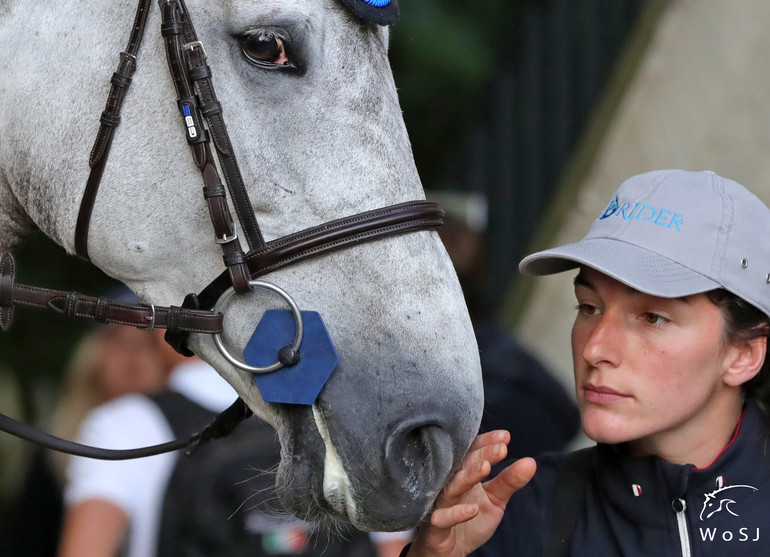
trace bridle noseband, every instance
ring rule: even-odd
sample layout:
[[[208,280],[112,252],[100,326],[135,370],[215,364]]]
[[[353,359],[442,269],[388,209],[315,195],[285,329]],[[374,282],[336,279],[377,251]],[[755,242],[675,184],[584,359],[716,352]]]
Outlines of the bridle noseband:
[[[183,0],[158,0],[162,14],[161,31],[185,134],[194,161],[204,181],[203,193],[214,231],[214,241],[221,246],[226,270],[198,294],[189,294],[181,306],[162,306],[120,303],[105,297],[100,298],[18,284],[15,280],[15,261],[10,253],[3,254],[0,260],[0,327],[6,331],[11,325],[14,306],[18,304],[49,308],[62,314],[148,329],[165,327],[167,340],[180,354],[193,355],[186,345],[190,333],[219,335],[222,331],[223,314],[212,310],[225,292],[232,288],[238,295],[252,292],[250,281],[276,270],[312,257],[387,236],[437,228],[443,223],[443,211],[434,203],[419,200],[393,205],[332,221],[267,242],[263,238],[235,157],[213,84],[204,45],[197,37]],[[88,260],[88,235],[91,215],[116,128],[119,124],[121,108],[136,68],[138,50],[143,37],[152,0],[140,0],[127,46],[111,79],[111,87],[89,161],[90,171],[83,196],[75,230],[75,251],[81,257]],[[55,450],[81,456],[111,460],[137,458],[185,448],[194,448],[208,440],[226,435],[252,412],[240,398],[208,427],[191,438],[152,447],[124,451],[100,449],[72,443],[30,428],[0,414],[0,429]],[[240,226],[236,226],[228,205],[228,192]],[[244,253],[239,236],[246,238],[250,251]],[[212,142],[223,176],[222,180],[212,153]]]

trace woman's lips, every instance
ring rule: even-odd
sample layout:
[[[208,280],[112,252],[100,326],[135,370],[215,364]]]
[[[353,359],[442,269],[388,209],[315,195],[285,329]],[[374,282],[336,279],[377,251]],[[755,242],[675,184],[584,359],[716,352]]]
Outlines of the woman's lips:
[[[587,402],[598,404],[609,404],[631,398],[630,396],[623,394],[608,387],[592,385],[591,384],[584,386],[584,393]]]

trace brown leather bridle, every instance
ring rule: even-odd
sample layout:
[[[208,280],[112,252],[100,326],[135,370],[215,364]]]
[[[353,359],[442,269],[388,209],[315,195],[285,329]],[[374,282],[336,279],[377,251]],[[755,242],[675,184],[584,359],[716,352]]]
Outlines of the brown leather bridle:
[[[165,328],[167,341],[182,354],[193,355],[186,345],[189,333],[218,334],[222,332],[223,314],[211,310],[226,291],[232,288],[239,294],[251,293],[253,280],[272,271],[315,256],[383,237],[415,231],[435,229],[443,223],[443,213],[437,204],[419,200],[393,205],[332,221],[267,242],[263,238],[239,169],[215,92],[204,46],[197,36],[183,0],[159,0],[162,17],[161,31],[187,139],[195,164],[201,173],[204,184],[203,192],[213,227],[215,240],[221,247],[226,270],[198,294],[189,294],[181,306],[161,306],[117,302],[105,297],[95,297],[19,284],[15,280],[15,261],[9,252],[0,258],[0,327],[5,332],[11,325],[14,306],[18,304],[48,308],[66,315],[147,329]],[[120,111],[135,71],[138,51],[143,37],[152,0],[140,0],[127,46],[111,79],[111,87],[89,161],[90,171],[82,199],[75,232],[75,248],[78,255],[88,261],[88,234],[91,215],[116,128],[120,122]],[[192,446],[229,433],[251,410],[239,399],[210,426],[192,438],[143,449],[113,451],[78,445],[29,428],[0,414],[0,429],[62,452],[111,460],[142,457]],[[228,191],[240,225],[240,234],[229,210],[227,197]],[[224,186],[212,153],[212,141],[224,179]],[[239,236],[246,239],[250,251],[244,253]]]

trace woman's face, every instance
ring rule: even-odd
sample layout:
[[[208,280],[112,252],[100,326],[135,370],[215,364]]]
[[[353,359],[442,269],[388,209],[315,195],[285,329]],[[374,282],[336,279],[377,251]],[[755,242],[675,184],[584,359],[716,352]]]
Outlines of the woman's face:
[[[632,453],[665,455],[678,447],[683,448],[725,427],[732,432],[740,412],[740,393],[737,387],[725,384],[724,378],[735,349],[722,343],[723,320],[721,310],[703,294],[671,299],[657,297],[641,293],[595,270],[583,267],[575,280],[575,294],[579,306],[572,333],[573,358],[577,396],[587,437],[599,442],[614,444],[628,441]]]
[[[165,368],[159,349],[157,336],[146,331],[124,326],[114,326],[103,331],[100,355],[97,365],[97,383],[103,400],[107,400],[130,393],[150,393],[158,391],[165,386],[168,374]]]

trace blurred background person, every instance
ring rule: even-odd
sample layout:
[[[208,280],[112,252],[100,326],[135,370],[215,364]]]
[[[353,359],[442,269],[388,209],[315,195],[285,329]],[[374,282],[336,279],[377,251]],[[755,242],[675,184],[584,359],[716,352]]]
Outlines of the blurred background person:
[[[62,402],[54,414],[51,430],[53,434],[69,440],[75,436],[83,419],[93,408],[124,395],[136,393],[155,394],[166,388],[170,369],[163,357],[164,349],[157,336],[132,327],[116,325],[107,325],[86,336],[74,354],[63,392]],[[56,459],[60,456],[67,458],[63,453],[55,453]]]
[[[65,497],[66,512],[59,551],[60,556],[111,556],[124,555],[142,557],[154,556],[163,499],[168,479],[178,456],[175,452],[145,458],[123,461],[104,461],[71,456],[67,474]],[[164,443],[176,437],[159,406],[148,396],[128,395],[113,400],[92,410],[81,424],[77,436],[77,442],[98,447],[121,449],[140,447]],[[182,393],[214,412],[222,411],[237,398],[232,388],[211,369],[197,358],[189,359],[174,352],[162,339],[163,331],[141,332],[146,336],[151,337],[158,343],[157,363],[170,371],[169,389]]]
[[[577,405],[562,383],[532,354],[523,346],[512,332],[505,329],[495,319],[496,301],[489,299],[487,254],[485,236],[487,221],[487,200],[483,195],[445,192],[428,192],[428,198],[439,202],[446,213],[444,226],[439,229],[439,234],[455,267],[465,296],[479,348],[485,395],[485,407],[480,428],[482,432],[505,428],[512,433],[508,452],[512,458],[537,455],[546,452],[563,451],[578,434],[580,427],[580,419]]]
[[[162,361],[157,337],[133,328],[114,325],[96,327],[84,335],[75,350],[66,371],[60,402],[52,414],[50,432],[65,439],[73,439],[84,417],[96,406],[129,393],[155,393],[165,388],[169,370]],[[68,455],[37,447],[31,455],[25,476],[13,498],[0,532],[0,555],[11,557],[52,557],[56,554],[64,509],[62,494]],[[137,301],[136,297],[124,290],[109,293],[112,298],[127,301]]]

